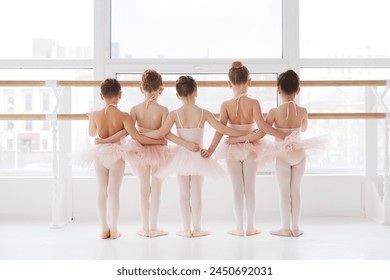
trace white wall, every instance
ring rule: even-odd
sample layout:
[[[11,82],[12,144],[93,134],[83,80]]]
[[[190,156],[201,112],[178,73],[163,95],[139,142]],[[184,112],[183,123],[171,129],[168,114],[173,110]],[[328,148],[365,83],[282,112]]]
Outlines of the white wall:
[[[352,175],[305,175],[302,184],[302,216],[364,216],[362,190],[364,176]],[[18,178],[0,178],[0,220],[30,220],[34,219],[47,220],[48,225],[51,221],[52,178],[26,178],[20,177]],[[221,219],[233,221],[232,189],[228,177],[218,180],[205,179],[203,191],[203,219],[206,223],[208,220]],[[96,212],[96,183],[94,178],[73,178],[73,216],[75,220],[97,219]],[[259,222],[263,219],[269,217],[278,217],[278,189],[275,177],[271,175],[258,175],[256,183],[256,218]],[[140,223],[139,198],[139,187],[137,178],[132,176],[126,176],[123,182],[121,194],[121,218],[122,222]],[[160,218],[161,222],[167,221],[180,222],[180,216],[178,200],[178,186],[175,177],[170,177],[165,180],[162,192]]]

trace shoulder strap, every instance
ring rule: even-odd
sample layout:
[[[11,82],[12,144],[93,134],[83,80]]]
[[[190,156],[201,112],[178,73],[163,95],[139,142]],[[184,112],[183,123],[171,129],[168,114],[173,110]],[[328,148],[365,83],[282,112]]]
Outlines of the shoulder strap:
[[[202,108],[201,113],[201,117],[199,122],[197,128],[199,128],[202,122],[203,118],[204,111]]]
[[[296,106],[295,101],[291,100],[292,101],[285,102],[283,102],[287,104],[286,121],[289,117],[289,113],[290,109],[289,110],[290,104],[291,103],[292,103],[294,107],[295,112],[295,116],[297,116],[297,110]]]
[[[181,121],[177,110],[175,110],[179,123],[181,128],[183,128],[182,122]]]
[[[239,102],[242,97],[246,96],[246,93],[244,93],[240,95],[235,98],[236,102],[236,105],[235,116],[238,117],[239,106]]]

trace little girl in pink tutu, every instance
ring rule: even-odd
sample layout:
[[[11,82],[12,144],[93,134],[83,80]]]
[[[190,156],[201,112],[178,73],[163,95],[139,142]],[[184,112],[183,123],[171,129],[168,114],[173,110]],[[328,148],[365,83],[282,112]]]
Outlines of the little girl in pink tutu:
[[[260,231],[254,227],[255,199],[255,183],[257,168],[257,164],[256,159],[258,150],[266,149],[266,144],[259,140],[265,134],[262,132],[268,133],[283,139],[285,134],[276,130],[264,121],[260,105],[258,101],[247,96],[247,92],[251,82],[248,69],[239,61],[234,61],[229,71],[229,79],[228,84],[233,90],[234,98],[223,102],[221,106],[221,123],[242,131],[246,134],[252,133],[255,128],[255,123],[261,131],[256,141],[240,143],[229,144],[225,142],[216,152],[216,157],[226,159],[227,165],[232,183],[233,187],[234,206],[236,221],[236,227],[227,233],[239,236],[260,234]],[[214,152],[222,137],[222,133],[216,132],[213,140],[209,148],[201,154],[205,157],[210,157]],[[244,203],[245,201],[247,221],[246,231],[244,231]]]
[[[120,188],[124,173],[124,160],[128,155],[127,147],[118,143],[91,145],[74,152],[73,157],[74,163],[80,165],[86,165],[94,163],[97,181],[98,181],[98,199],[97,203],[98,213],[101,224],[101,238],[106,239],[106,238],[117,239],[120,235],[118,230],[119,204],[119,198]],[[102,139],[109,137],[124,129],[135,139],[143,144],[166,144],[166,139],[154,140],[139,134],[129,114],[119,110],[117,106],[122,94],[120,83],[114,79],[106,79],[101,85],[101,98],[106,104],[105,108],[88,114],[89,120],[89,134],[94,137],[97,136]]]
[[[183,148],[178,147],[171,161],[157,172],[157,176],[165,176],[173,173],[177,174],[180,196],[180,202],[183,225],[183,230],[176,234],[185,237],[196,237],[208,235],[209,232],[201,228],[201,212],[202,208],[201,195],[203,176],[218,177],[224,176],[224,171],[217,162],[210,158],[203,158],[200,153],[191,152]],[[176,83],[177,96],[181,101],[183,106],[176,110],[170,112],[165,122],[159,130],[143,133],[146,137],[159,138],[167,134],[175,123],[176,125],[178,136],[188,141],[192,141],[202,146],[204,130],[204,125],[206,121],[221,133],[238,136],[245,133],[227,127],[218,122],[212,113],[199,107],[195,103],[197,92],[197,85],[195,80],[190,76],[180,76]],[[191,220],[192,218],[193,229],[191,229]]]
[[[156,172],[169,161],[170,153],[167,145],[142,145],[136,141],[131,141],[129,145],[123,145],[130,150],[126,159],[130,164],[134,172],[138,175],[140,182],[141,203],[142,229],[138,232],[141,236],[148,237],[166,236],[167,232],[158,228],[158,217],[160,202],[161,187],[163,178],[159,178],[155,176]],[[142,76],[141,92],[145,95],[145,101],[133,107],[130,113],[132,119],[136,124],[139,132],[143,133],[160,128],[169,113],[167,108],[157,103],[157,99],[164,89],[163,88],[162,78],[160,74],[154,70],[149,69],[144,72]],[[192,151],[197,151],[200,149],[198,144],[186,141],[168,132],[166,138]],[[96,140],[97,143],[108,143],[117,141],[122,137],[126,136],[127,132],[124,130],[109,138]]]

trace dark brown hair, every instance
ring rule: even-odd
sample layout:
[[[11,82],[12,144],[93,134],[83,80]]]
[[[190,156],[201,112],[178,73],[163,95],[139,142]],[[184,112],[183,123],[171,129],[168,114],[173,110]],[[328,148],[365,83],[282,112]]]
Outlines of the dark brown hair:
[[[121,86],[119,82],[115,79],[109,78],[102,82],[100,87],[102,95],[106,98],[110,98],[118,96],[118,95],[121,90]]]
[[[278,76],[277,82],[277,86],[281,88],[284,93],[288,94],[292,94],[296,93],[300,85],[300,79],[297,73],[290,69],[290,70],[287,71],[282,73]]]
[[[186,97],[192,94],[197,88],[197,84],[195,80],[190,76],[181,76],[177,79],[176,84],[176,90],[179,96]]]
[[[244,84],[248,81],[249,77],[249,71],[246,66],[243,65],[241,61],[234,61],[232,64],[231,69],[230,67],[228,75],[230,82],[234,85],[239,85]]]
[[[142,88],[147,92],[153,92],[159,90],[162,86],[162,78],[160,74],[156,71],[151,69],[145,70],[142,76]]]

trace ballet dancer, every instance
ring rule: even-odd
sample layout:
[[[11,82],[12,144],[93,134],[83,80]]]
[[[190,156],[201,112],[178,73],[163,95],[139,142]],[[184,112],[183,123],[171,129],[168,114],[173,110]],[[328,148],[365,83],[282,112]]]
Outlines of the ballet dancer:
[[[258,133],[256,141],[231,144],[225,143],[217,150],[216,154],[217,158],[225,158],[232,183],[233,188],[234,206],[234,210],[236,221],[236,227],[227,233],[239,236],[260,234],[260,230],[256,229],[254,225],[255,203],[255,183],[257,168],[257,164],[256,159],[258,150],[261,150],[264,145],[259,139],[267,133],[275,136],[284,139],[285,133],[276,130],[264,121],[260,105],[258,100],[250,98],[247,94],[251,81],[248,68],[239,61],[234,61],[229,71],[228,75],[229,79],[228,84],[233,90],[234,98],[226,101],[222,103],[220,111],[220,120],[223,125],[229,124],[230,127],[243,131],[247,134],[252,133],[255,128],[255,122],[260,130]],[[212,141],[208,149],[203,151],[202,156],[206,157],[210,157],[214,152],[222,138],[222,133],[216,132]],[[247,220],[246,231],[244,231],[244,206],[245,204]]]

